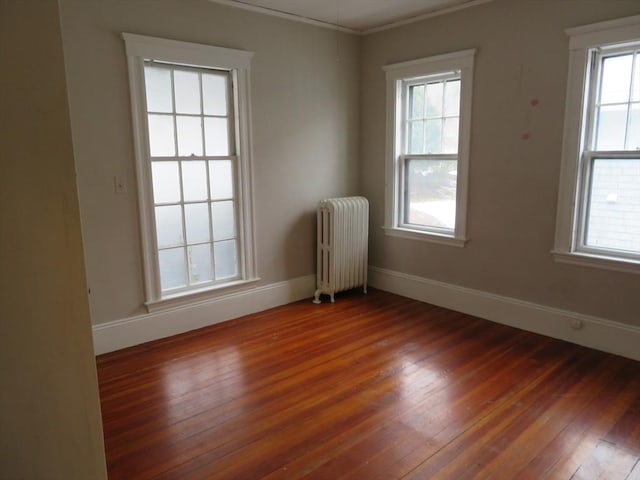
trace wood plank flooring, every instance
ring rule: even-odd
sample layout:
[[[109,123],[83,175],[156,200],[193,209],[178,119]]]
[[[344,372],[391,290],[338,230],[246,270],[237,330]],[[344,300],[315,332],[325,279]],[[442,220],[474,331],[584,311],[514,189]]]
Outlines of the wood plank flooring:
[[[352,292],[337,296],[336,304],[300,302],[167,339],[100,356],[97,360],[109,480],[274,479],[575,479],[640,480],[640,363],[518,330],[379,291],[364,294]]]

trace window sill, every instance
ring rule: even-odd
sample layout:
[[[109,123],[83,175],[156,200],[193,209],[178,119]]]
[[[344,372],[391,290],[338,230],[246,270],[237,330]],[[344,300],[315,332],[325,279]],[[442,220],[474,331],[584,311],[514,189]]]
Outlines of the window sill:
[[[201,289],[189,291],[167,296],[161,299],[149,301],[145,303],[148,312],[151,313],[172,309],[187,305],[191,305],[205,302],[222,297],[231,296],[238,292],[246,290],[258,282],[261,278],[254,278],[246,280],[239,280],[221,285],[209,286]]]
[[[552,251],[555,262],[589,267],[631,273],[640,274],[640,260],[624,259],[599,255],[589,254],[577,252]]]
[[[443,234],[439,234],[432,232],[395,227],[383,227],[385,234],[390,236],[421,241],[458,247],[464,247],[468,239],[464,238],[459,238]]]

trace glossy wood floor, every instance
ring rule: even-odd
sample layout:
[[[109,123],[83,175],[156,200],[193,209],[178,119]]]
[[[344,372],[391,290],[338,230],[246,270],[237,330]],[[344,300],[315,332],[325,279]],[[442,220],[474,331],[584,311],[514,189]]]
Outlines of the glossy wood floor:
[[[300,302],[197,331],[98,357],[98,366],[109,476],[110,480],[175,479],[468,479],[573,479],[640,480],[640,363],[509,328],[379,291],[338,295],[335,305]]]

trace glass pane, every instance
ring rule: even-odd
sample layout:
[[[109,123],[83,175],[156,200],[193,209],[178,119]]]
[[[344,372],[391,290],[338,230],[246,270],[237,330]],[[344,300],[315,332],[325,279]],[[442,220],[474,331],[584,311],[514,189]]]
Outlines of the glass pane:
[[[203,98],[204,114],[209,115],[227,116],[227,75],[202,74],[203,90]]]
[[[154,200],[155,204],[166,203],[172,203],[179,202],[181,198],[180,193],[180,186],[178,166],[178,161],[167,161],[165,162],[152,162],[152,172]]]
[[[150,153],[151,157],[174,156],[175,154],[174,127],[173,121],[173,117],[168,115],[163,115],[149,114],[148,118]]]
[[[425,153],[442,153],[442,137],[443,119],[438,119],[436,120],[426,120],[426,138]]]
[[[413,121],[409,122],[409,149],[408,153],[412,154],[419,153],[424,153],[424,134],[425,122],[421,120],[419,121]]]
[[[205,161],[182,161],[182,177],[184,201],[188,202],[208,199],[206,165]]]
[[[627,105],[617,105],[615,106],[606,106],[600,107],[597,115],[596,146],[596,150],[624,150],[627,115]]]
[[[427,117],[441,117],[443,114],[442,105],[443,107],[443,82],[438,82],[436,83],[427,84],[426,93],[426,98],[427,102],[426,109],[426,113]]]
[[[600,103],[606,104],[610,103],[627,102],[629,99],[631,74],[633,55],[629,54],[612,57],[604,58],[602,65],[602,74],[600,98]]]
[[[213,280],[213,270],[211,250],[211,243],[187,247],[189,270],[190,284],[194,284],[211,281]]]
[[[452,81],[446,82],[445,87],[445,116],[459,116],[460,112],[460,88],[461,82],[459,80]]]
[[[176,206],[167,206],[155,207],[156,230],[157,242],[159,248],[163,248],[181,245],[184,243],[182,217],[182,208],[177,204]]]
[[[216,202],[212,203],[213,231],[214,240],[216,241],[223,240],[235,237],[235,230],[234,207],[232,201],[225,201],[223,202]]]
[[[198,73],[176,70],[174,74],[175,104],[177,113],[193,114],[201,114],[200,90]]]
[[[185,214],[185,221],[187,241],[188,244],[207,242],[211,240],[210,235],[210,220],[208,204],[206,203],[199,203],[197,204],[188,204],[184,206]]]
[[[233,185],[232,160],[217,160],[209,162],[210,174],[210,180],[211,198],[212,200],[233,198]]]
[[[442,153],[454,154],[458,152],[459,117],[455,117],[453,118],[448,118],[444,120],[443,142],[442,149]]]
[[[205,118],[205,147],[206,155],[211,156],[226,156],[230,154],[229,149],[228,127],[228,123],[227,119],[221,118]]]
[[[161,288],[163,291],[174,288],[186,286],[186,275],[187,271],[184,252],[184,248],[175,248],[177,249],[161,250],[158,253],[160,272]]]
[[[177,123],[178,151],[179,156],[189,156],[193,155],[200,156],[202,155],[202,136],[201,117],[196,117],[176,116]]]
[[[424,118],[424,103],[425,85],[416,85],[409,88],[409,99],[410,109],[409,118],[415,119],[416,118]]]
[[[640,54],[636,53],[635,58],[635,69],[633,79],[633,88],[632,101],[640,101]]]
[[[627,139],[626,150],[640,150],[640,104],[636,104],[631,107],[630,121],[627,133]]]
[[[147,106],[147,110],[151,112],[164,112],[169,113],[173,111],[172,104],[171,81],[171,71],[165,68],[161,68],[145,65],[144,69],[145,75],[145,85]]]
[[[457,160],[438,160],[412,159],[406,161],[406,194],[405,223],[454,230],[455,226],[456,203]]]
[[[588,208],[587,231],[585,243],[589,246],[606,248],[640,253],[640,158],[636,159],[597,159],[593,161],[591,191]]]
[[[226,240],[228,241],[218,242],[214,244],[215,276],[217,280],[232,277],[238,276],[238,260],[236,242],[235,240]]]

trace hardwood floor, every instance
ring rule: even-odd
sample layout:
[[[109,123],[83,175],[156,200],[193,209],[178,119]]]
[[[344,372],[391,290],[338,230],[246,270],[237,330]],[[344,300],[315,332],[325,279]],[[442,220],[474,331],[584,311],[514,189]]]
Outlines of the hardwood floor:
[[[492,323],[379,291],[371,291],[367,296],[356,292],[339,295],[334,304],[317,305],[304,301],[181,335],[97,357],[109,480],[170,479],[480,479],[575,479],[640,480],[640,363]]]

